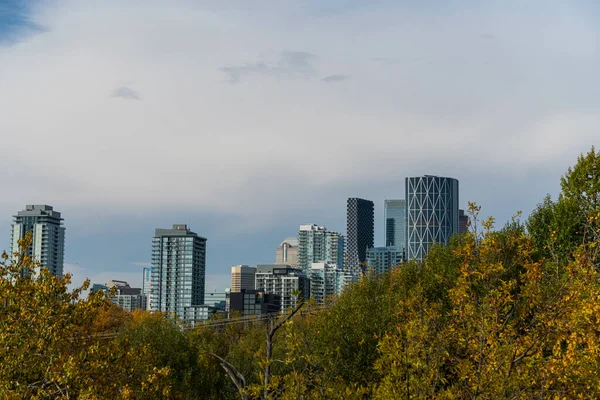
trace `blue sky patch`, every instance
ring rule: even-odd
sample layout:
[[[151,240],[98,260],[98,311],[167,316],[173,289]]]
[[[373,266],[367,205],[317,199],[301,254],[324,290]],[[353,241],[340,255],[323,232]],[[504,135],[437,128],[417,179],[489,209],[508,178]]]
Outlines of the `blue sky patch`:
[[[16,41],[18,37],[35,32],[39,32],[43,30],[40,26],[34,23],[30,19],[30,10],[32,2],[28,2],[23,0],[0,0],[0,44],[9,43]]]

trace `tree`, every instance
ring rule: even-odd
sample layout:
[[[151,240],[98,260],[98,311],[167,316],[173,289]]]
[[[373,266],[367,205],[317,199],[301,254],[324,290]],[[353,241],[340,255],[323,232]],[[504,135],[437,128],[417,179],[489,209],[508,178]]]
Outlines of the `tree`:
[[[4,252],[0,267],[0,398],[83,398],[92,399],[115,398],[132,398],[140,393],[158,396],[169,393],[169,388],[164,379],[169,373],[168,369],[158,369],[149,363],[148,353],[144,351],[134,352],[118,346],[111,340],[95,331],[95,325],[101,315],[113,307],[102,294],[91,294],[85,299],[80,299],[80,294],[90,286],[88,280],[79,288],[69,292],[70,274],[58,279],[45,268],[36,271],[40,266],[25,253],[31,243],[31,233],[19,242],[20,250],[11,257]],[[144,371],[138,381],[129,381],[128,371],[133,363]]]
[[[597,242],[600,238],[598,231],[600,227],[600,166],[600,154],[592,147],[591,151],[584,155],[580,155],[574,167],[568,169],[566,174],[561,178],[561,192],[556,203],[548,195],[531,215],[527,223],[527,229],[533,240],[537,250],[544,256],[553,258],[555,262],[563,266],[574,259],[575,252],[580,245]],[[593,262],[596,268],[600,268],[598,254],[595,254]]]

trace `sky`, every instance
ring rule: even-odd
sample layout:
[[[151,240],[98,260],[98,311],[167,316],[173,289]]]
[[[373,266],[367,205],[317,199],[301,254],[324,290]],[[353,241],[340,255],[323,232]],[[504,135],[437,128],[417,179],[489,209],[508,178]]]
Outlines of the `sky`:
[[[388,1],[326,0],[228,0],[30,1],[0,0],[0,248],[8,248],[12,216],[29,204],[50,204],[63,215],[66,231],[65,270],[73,273],[74,285],[88,277],[95,283],[119,278],[139,287],[143,266],[149,264],[153,229],[184,223],[207,240],[207,292],[229,288],[230,265],[274,262],[276,248],[285,237],[296,235],[299,224],[316,223],[345,234],[346,198],[362,197],[375,201],[375,245],[383,245],[383,199],[404,198],[404,177],[427,174],[459,178],[461,207],[474,200],[501,225],[520,209],[527,216],[546,194],[558,195],[560,177],[581,153],[600,143],[600,6],[592,0]]]

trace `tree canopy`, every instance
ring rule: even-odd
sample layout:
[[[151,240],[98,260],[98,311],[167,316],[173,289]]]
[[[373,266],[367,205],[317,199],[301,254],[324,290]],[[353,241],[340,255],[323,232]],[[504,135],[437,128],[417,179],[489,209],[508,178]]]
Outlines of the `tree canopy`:
[[[307,301],[290,313],[264,320],[225,320],[191,330],[159,313],[123,312],[98,293],[81,298],[88,284],[69,292],[69,275],[59,279],[43,269],[37,274],[35,262],[25,254],[29,238],[23,240],[21,253],[3,256],[0,271],[0,398],[159,399],[329,399],[586,398],[600,398],[600,382],[596,376],[600,361],[600,282],[599,278],[600,218],[600,154],[592,148],[561,179],[561,193],[554,202],[548,195],[525,222],[518,213],[506,225],[495,229],[493,219],[479,220],[480,207],[470,203],[471,231],[453,237],[447,246],[434,246],[423,262],[406,262],[384,275],[367,274],[323,308]]]

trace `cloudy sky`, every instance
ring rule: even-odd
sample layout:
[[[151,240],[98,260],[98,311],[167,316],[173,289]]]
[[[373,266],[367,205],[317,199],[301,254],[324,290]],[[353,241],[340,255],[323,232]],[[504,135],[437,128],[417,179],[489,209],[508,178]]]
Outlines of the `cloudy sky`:
[[[207,291],[228,287],[230,265],[274,262],[275,248],[286,236],[294,236],[300,223],[316,223],[344,233],[346,197],[362,197],[376,201],[376,245],[383,242],[383,199],[404,197],[404,176],[426,174],[451,176],[460,179],[462,207],[469,200],[478,202],[488,214],[503,222],[519,209],[527,215],[546,193],[557,195],[560,177],[579,154],[600,143],[600,7],[595,1],[513,0],[486,1],[230,0],[225,1],[173,0],[24,1],[0,0],[0,248],[8,248],[11,216],[28,204],[50,204],[63,214],[67,228],[66,267],[78,283],[88,276],[99,283],[115,277],[140,285],[142,266],[149,262],[153,229],[183,222],[208,239]]]

